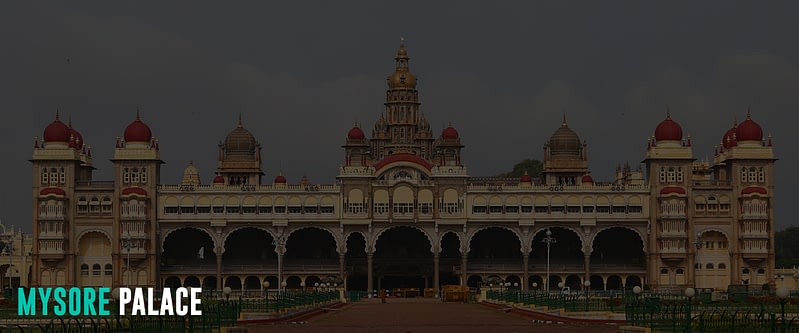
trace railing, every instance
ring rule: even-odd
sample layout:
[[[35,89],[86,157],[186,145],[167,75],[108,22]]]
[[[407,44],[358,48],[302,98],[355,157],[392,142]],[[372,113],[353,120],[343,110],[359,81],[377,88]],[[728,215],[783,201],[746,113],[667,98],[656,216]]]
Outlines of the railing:
[[[494,183],[490,184],[469,182],[468,189],[469,192],[480,191],[498,192],[507,191],[523,191],[546,192],[629,192],[633,191],[638,192],[648,192],[650,189],[648,185],[595,184],[593,185],[543,185],[521,186],[517,183]]]
[[[582,291],[567,293],[556,291],[547,292],[543,290],[534,290],[524,291],[516,289],[494,288],[486,291],[486,296],[488,300],[513,304],[544,306],[551,309],[562,309],[573,312],[578,311],[600,311],[615,312],[619,313],[624,311],[623,303],[623,298],[614,294],[611,296],[601,296],[593,291],[587,292]]]
[[[269,191],[314,192],[340,192],[340,185],[283,185],[277,186],[260,184],[262,185],[187,185],[173,184],[171,185],[163,184],[158,186],[158,192],[216,192],[220,191],[225,192],[255,191],[253,192]]]

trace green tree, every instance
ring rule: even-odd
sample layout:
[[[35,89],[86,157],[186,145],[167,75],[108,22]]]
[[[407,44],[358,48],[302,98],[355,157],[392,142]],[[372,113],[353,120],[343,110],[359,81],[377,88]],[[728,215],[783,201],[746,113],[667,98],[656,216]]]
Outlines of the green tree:
[[[775,259],[777,267],[791,267],[795,265],[799,266],[799,227],[792,226],[775,233],[775,251],[776,257]]]
[[[516,178],[522,176],[526,171],[530,176],[534,177],[538,177],[543,170],[543,165],[541,161],[533,159],[524,159],[524,160],[514,165],[512,171],[511,171],[497,175],[497,177]]]

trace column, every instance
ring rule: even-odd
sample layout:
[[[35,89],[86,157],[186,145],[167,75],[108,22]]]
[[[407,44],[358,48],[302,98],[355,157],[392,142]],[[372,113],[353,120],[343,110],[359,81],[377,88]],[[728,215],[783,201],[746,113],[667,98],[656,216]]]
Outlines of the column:
[[[433,277],[433,287],[435,291],[436,296],[438,296],[439,295],[440,285],[439,266],[440,262],[440,253],[434,253],[433,256],[433,268],[434,272]]]
[[[590,281],[590,257],[591,257],[590,253],[584,255],[584,281]]]
[[[343,285],[341,286],[346,286],[345,265],[345,254],[340,252],[339,257],[339,276],[342,281]]]
[[[217,252],[216,257],[216,272],[217,286],[217,290],[220,291],[223,289],[222,270],[222,254]]]
[[[374,253],[368,252],[367,255],[367,288],[368,298],[372,298],[373,296],[372,291],[374,290],[373,277],[373,257]]]
[[[277,259],[278,261],[277,273],[278,283],[278,290],[282,290],[283,274],[283,265],[284,253],[280,252]]]
[[[523,253],[523,278],[521,287],[523,291],[524,291],[528,290],[529,280],[529,253]]]
[[[466,286],[468,277],[467,270],[468,252],[463,254],[462,253],[461,264],[461,286]]]

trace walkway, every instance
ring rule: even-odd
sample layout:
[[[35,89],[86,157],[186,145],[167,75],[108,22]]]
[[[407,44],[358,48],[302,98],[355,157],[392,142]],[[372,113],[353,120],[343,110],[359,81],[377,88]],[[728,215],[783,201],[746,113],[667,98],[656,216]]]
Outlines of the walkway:
[[[445,303],[438,300],[418,298],[408,299],[399,299],[389,298],[386,304],[382,304],[379,299],[371,299],[353,303],[303,322],[255,325],[247,326],[248,333],[289,332],[356,333],[437,333],[454,332],[458,333],[515,332],[566,332],[597,333],[618,332],[617,326],[605,324],[581,324],[535,323],[532,319],[509,313],[505,311],[478,304]]]

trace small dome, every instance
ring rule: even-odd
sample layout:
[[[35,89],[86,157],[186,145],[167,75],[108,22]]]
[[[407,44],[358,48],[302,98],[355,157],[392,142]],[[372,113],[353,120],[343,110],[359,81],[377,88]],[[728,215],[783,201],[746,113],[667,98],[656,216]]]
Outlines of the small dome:
[[[219,175],[216,175],[213,180],[213,183],[216,184],[224,184],[225,180],[223,176]]]
[[[443,130],[441,135],[443,139],[448,140],[456,140],[459,138],[459,134],[457,130],[450,124],[448,127]]]
[[[667,112],[666,118],[658,124],[655,130],[655,139],[658,141],[679,141],[683,138],[681,126],[676,122],[671,119],[669,110]]]
[[[193,161],[190,161],[188,166],[184,170],[182,179],[181,184],[184,185],[200,185],[200,181],[199,170],[193,165]]]
[[[579,136],[571,129],[567,126],[565,115],[561,126],[554,132],[550,138],[549,143],[550,155],[572,155],[579,156],[582,146]]]
[[[366,137],[362,129],[356,125],[351,129],[349,131],[347,135],[348,140],[362,140]]]
[[[726,131],[723,137],[722,142],[722,146],[727,149],[733,147],[737,145],[737,133],[736,135],[737,127],[737,122],[734,122],[733,127]]]
[[[55,120],[45,128],[43,138],[45,142],[70,142],[71,130],[67,125],[60,121],[58,113],[56,115]]]
[[[150,129],[140,118],[138,112],[136,118],[132,123],[128,125],[124,132],[124,140],[127,142],[150,142],[152,138],[152,133]]]
[[[74,148],[81,148],[83,145],[83,139],[81,134],[76,130],[73,127],[69,126],[70,130],[70,146]]]
[[[395,58],[396,62],[396,69],[387,79],[389,88],[408,88],[412,89],[416,87],[416,77],[409,70],[409,58],[403,42],[402,42]]]
[[[739,125],[736,130],[736,136],[738,141],[762,141],[763,137],[763,133],[762,129],[759,124],[758,124],[751,119],[751,114],[747,112],[747,116],[746,120]]]
[[[239,156],[248,159],[254,160],[257,147],[257,143],[255,137],[246,129],[242,126],[241,118],[239,118],[239,122],[236,128],[229,133],[226,138],[224,144],[226,157]]]
[[[532,176],[529,175],[527,171],[525,171],[523,175],[520,178],[520,182],[523,183],[532,183],[533,179],[532,180]]]
[[[275,177],[274,182],[274,183],[279,184],[283,184],[287,183],[287,181],[285,177],[281,174]]]
[[[589,175],[587,174],[583,176],[581,182],[584,183],[593,183],[593,178]]]

